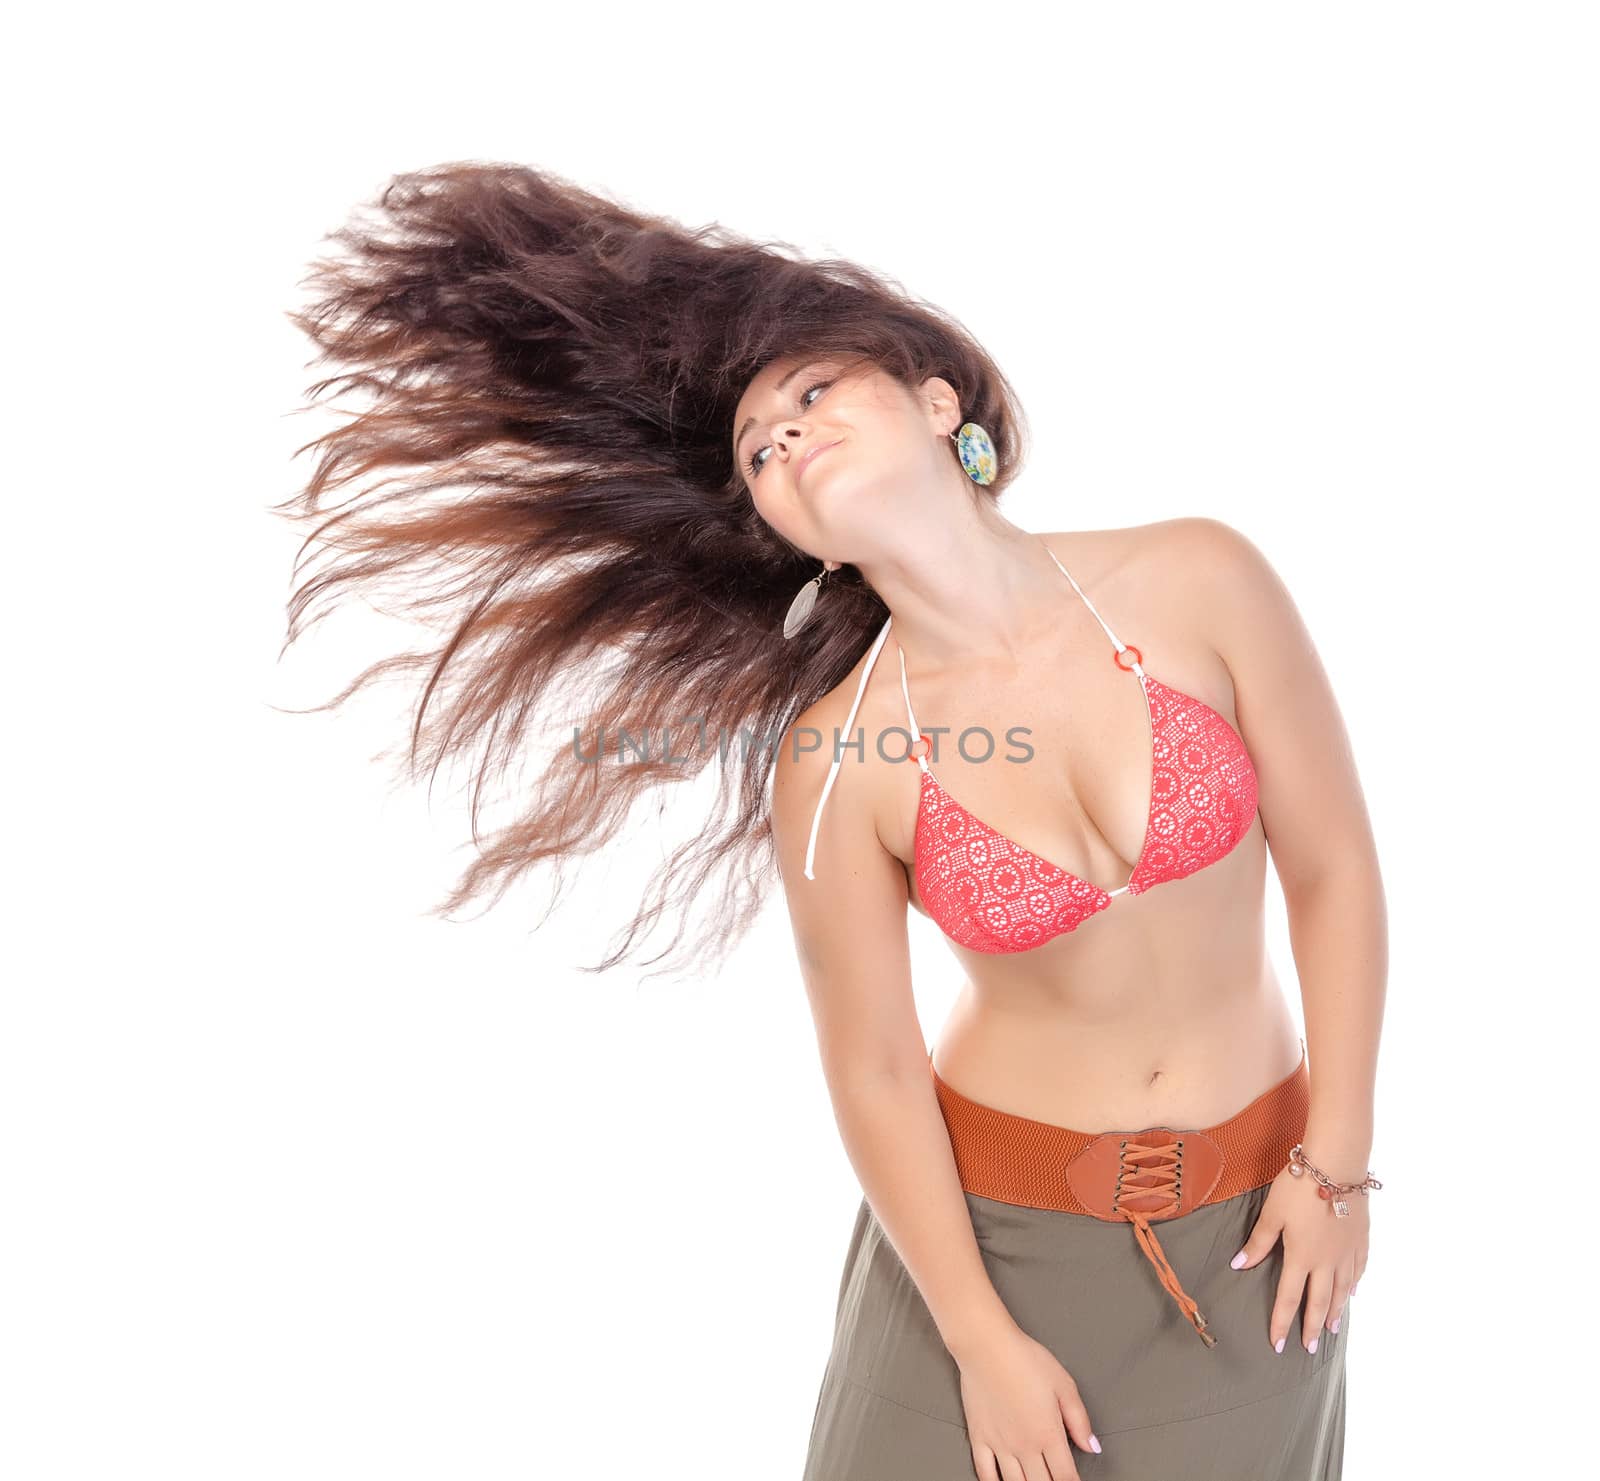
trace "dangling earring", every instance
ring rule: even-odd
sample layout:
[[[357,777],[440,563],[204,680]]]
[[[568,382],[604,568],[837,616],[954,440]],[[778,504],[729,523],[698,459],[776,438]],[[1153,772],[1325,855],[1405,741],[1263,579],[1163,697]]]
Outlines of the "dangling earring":
[[[979,485],[988,485],[994,481],[997,471],[997,454],[989,435],[983,427],[973,422],[965,422],[958,432],[948,434],[956,443],[961,463],[967,474]]]
[[[783,621],[782,631],[785,639],[792,639],[809,621],[814,611],[821,585],[831,568],[824,564],[823,570],[803,586],[792,601]]]

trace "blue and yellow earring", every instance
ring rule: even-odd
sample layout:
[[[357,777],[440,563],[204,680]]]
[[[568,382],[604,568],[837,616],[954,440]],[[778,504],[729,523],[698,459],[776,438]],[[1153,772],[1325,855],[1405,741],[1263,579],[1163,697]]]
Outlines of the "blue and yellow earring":
[[[990,436],[982,426],[969,421],[963,424],[958,432],[948,434],[955,442],[961,463],[968,476],[981,485],[992,484],[997,474],[997,455]]]

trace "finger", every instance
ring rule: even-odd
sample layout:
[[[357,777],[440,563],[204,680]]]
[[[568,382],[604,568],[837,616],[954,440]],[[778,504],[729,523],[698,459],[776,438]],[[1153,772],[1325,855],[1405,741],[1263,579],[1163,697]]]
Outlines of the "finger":
[[[1080,1481],[1079,1473],[1071,1454],[1064,1429],[1058,1438],[1053,1439],[1044,1449],[1043,1456],[1046,1471],[1043,1481]]]
[[[1076,1387],[1057,1392],[1058,1404],[1068,1436],[1079,1448],[1097,1453],[1101,1452],[1101,1444],[1093,1432],[1089,1415]]]
[[[1092,1451],[1099,1455],[1099,1443],[1090,1424],[1090,1411],[1083,1406],[1083,1400],[1076,1387],[1056,1390],[1056,1404],[1061,1410],[1061,1421],[1067,1428],[1067,1434],[1080,1451]]]
[[[1020,1461],[1016,1456],[1009,1453],[1000,1453],[997,1458],[1001,1474],[1005,1481],[1029,1481]]]
[[[1283,1352],[1289,1332],[1301,1303],[1306,1275],[1305,1271],[1285,1264],[1277,1289],[1276,1299],[1269,1319],[1269,1339],[1277,1352]]]
[[[1313,1270],[1307,1282],[1305,1308],[1300,1341],[1309,1353],[1315,1353],[1318,1347],[1320,1332],[1329,1313],[1333,1282],[1333,1272],[1326,1267]]]
[[[980,1481],[1001,1481],[995,1453],[985,1445],[975,1443],[971,1448],[975,1473]]]
[[[1330,1306],[1330,1318],[1327,1324],[1330,1333],[1337,1334],[1346,1309],[1350,1287],[1342,1275],[1335,1279]]]
[[[1277,1243],[1282,1226],[1268,1221],[1264,1215],[1257,1221],[1244,1245],[1229,1263],[1233,1269],[1251,1269],[1269,1254]]]
[[[1331,1307],[1332,1315],[1327,1329],[1332,1333],[1337,1334],[1347,1309],[1349,1296],[1355,1285],[1355,1261],[1353,1257],[1340,1267],[1335,1276]]]

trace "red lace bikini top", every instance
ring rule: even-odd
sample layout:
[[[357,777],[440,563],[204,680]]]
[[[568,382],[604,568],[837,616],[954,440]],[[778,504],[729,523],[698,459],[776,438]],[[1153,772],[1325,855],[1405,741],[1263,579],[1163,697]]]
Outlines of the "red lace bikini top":
[[[1110,638],[1118,668],[1137,675],[1147,701],[1152,751],[1150,800],[1143,846],[1127,882],[1109,891],[1074,875],[1017,844],[971,814],[946,791],[927,763],[933,742],[917,727],[901,649],[901,677],[915,758],[923,774],[914,837],[914,874],[917,890],[931,918],[953,942],[976,951],[995,954],[1028,951],[1074,929],[1124,894],[1137,895],[1161,883],[1181,879],[1224,858],[1247,832],[1257,812],[1257,776],[1242,739],[1224,717],[1204,703],[1161,683],[1144,670],[1141,650],[1123,645],[1048,545],[1047,552]],[[849,740],[868,677],[892,625],[890,616],[874,641],[842,734]],[[838,747],[814,815],[804,869],[810,880],[821,813],[842,761]],[[1137,654],[1130,667],[1121,658],[1128,651]]]

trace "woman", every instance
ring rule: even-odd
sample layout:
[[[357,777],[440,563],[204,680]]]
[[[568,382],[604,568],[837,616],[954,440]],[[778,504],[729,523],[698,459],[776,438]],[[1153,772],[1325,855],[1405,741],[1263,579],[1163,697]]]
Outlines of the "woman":
[[[537,863],[602,847],[640,791],[713,762],[736,806],[670,859],[609,968],[644,926],[710,899],[714,914],[690,958],[727,949],[755,913],[774,861],[781,875],[838,1125],[863,1189],[840,1286],[834,1344],[816,1403],[808,1479],[1335,1476],[1341,1472],[1347,1300],[1367,1262],[1372,1104],[1385,968],[1384,904],[1371,834],[1335,701],[1290,597],[1250,541],[1210,518],[1034,535],[1004,519],[995,501],[1020,470],[1024,420],[1003,375],[957,323],[855,265],[803,261],[715,228],[691,232],[528,169],[457,164],[396,179],[375,225],[345,230],[297,321],[345,372],[325,381],[369,394],[370,405],[324,438],[301,513],[334,488],[355,491],[317,533],[346,558],[295,592],[290,633],[311,601],[415,567],[399,596],[458,613],[439,648],[377,664],[331,703],[394,665],[430,671],[411,750],[432,764],[484,737],[480,780],[524,750],[544,691],[612,661],[571,748],[555,751],[523,813],[490,837],[445,909]],[[908,906],[933,919],[967,974],[957,1007],[929,1054],[914,1012],[908,965]],[[1307,1028],[1300,1041],[1263,944],[1267,838],[1288,905]],[[642,731],[663,744],[629,767]]]

